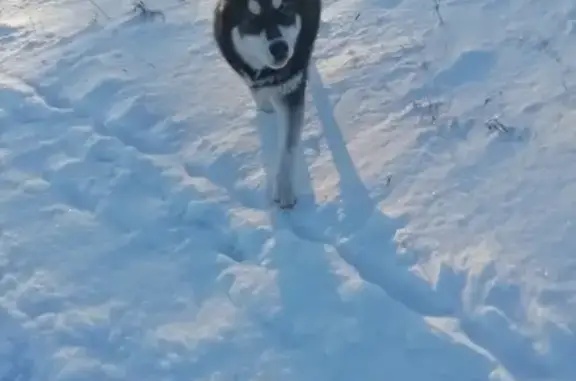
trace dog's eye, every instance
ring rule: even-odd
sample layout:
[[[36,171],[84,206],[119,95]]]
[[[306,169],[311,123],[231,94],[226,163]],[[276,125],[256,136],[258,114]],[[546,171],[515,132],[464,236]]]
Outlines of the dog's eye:
[[[259,34],[262,29],[262,18],[254,14],[249,11],[247,11],[244,17],[244,19],[240,25],[242,33],[247,34]]]
[[[278,12],[286,16],[293,16],[295,12],[293,5],[286,2],[283,2],[278,10]]]

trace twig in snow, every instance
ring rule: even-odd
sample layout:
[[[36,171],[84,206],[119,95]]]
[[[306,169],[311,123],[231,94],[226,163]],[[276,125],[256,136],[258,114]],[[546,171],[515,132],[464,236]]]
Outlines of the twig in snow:
[[[414,110],[418,110],[423,111],[423,113],[431,118],[432,125],[436,123],[440,115],[440,110],[442,106],[442,102],[434,102],[426,96],[426,100],[424,102],[420,101],[412,101],[412,106]]]
[[[562,85],[565,91],[568,91],[568,86],[566,82],[565,74],[570,71],[570,67],[563,61],[559,53],[556,52],[551,46],[550,40],[544,39],[537,43],[536,48],[540,51],[544,52],[547,56],[556,62],[563,70],[562,79]]]
[[[95,8],[109,20],[111,20],[111,18],[97,3],[93,0],[88,0]]]
[[[32,16],[29,16],[29,20],[32,26],[34,33],[37,33],[36,25],[35,24],[33,18],[32,20]]]
[[[491,118],[485,122],[486,127],[491,131],[495,131],[507,133],[511,132],[511,129],[507,126],[505,125],[496,118]]]
[[[444,20],[440,10],[440,4],[439,0],[433,0],[434,2],[434,9],[435,13],[438,18],[439,22],[440,25],[444,25]]]
[[[139,12],[139,15],[143,18],[149,20],[153,20],[157,18],[161,18],[164,22],[165,20],[165,14],[161,11],[157,10],[153,10],[149,8],[145,5],[144,1],[141,0],[136,2],[135,1],[133,11],[135,12]]]
[[[488,106],[491,102],[492,103],[496,101],[496,98],[502,97],[504,91],[500,90],[496,93],[491,95],[489,95],[484,99],[483,106],[484,107]]]

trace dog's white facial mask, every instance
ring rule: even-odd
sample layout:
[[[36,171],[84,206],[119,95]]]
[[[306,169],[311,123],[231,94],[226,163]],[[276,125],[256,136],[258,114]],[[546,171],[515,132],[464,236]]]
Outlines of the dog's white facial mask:
[[[299,15],[296,15],[294,24],[287,26],[278,26],[282,37],[271,41],[266,36],[265,30],[257,35],[246,34],[242,35],[236,26],[232,31],[232,40],[237,52],[244,62],[252,68],[256,70],[260,70],[266,68],[279,69],[285,66],[288,61],[293,55],[295,47],[301,28],[301,20]],[[288,52],[286,58],[280,62],[276,62],[269,48],[273,42],[283,40],[288,45]]]

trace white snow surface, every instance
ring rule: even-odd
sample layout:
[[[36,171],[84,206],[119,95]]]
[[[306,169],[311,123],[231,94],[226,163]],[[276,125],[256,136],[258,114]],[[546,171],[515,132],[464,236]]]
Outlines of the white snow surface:
[[[324,0],[321,29],[312,63],[298,178],[299,202],[294,210],[281,213],[269,202],[268,180],[276,154],[276,131],[274,117],[257,113],[246,88],[219,56],[211,34],[213,0],[150,0],[145,3],[166,16],[145,20],[133,13],[129,0],[2,0],[0,7],[0,381],[184,381],[482,381],[576,381],[576,2],[565,0]]]

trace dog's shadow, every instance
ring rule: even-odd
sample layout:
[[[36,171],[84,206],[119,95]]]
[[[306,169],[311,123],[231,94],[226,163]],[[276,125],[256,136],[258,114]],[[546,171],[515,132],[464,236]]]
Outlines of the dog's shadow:
[[[452,316],[460,310],[457,292],[461,289],[462,279],[455,274],[447,277],[448,281],[434,289],[421,278],[412,274],[403,261],[398,259],[398,250],[394,241],[395,233],[404,223],[400,220],[389,217],[382,213],[363,182],[348,151],[328,96],[328,92],[315,65],[311,64],[309,89],[323,130],[323,136],[331,153],[340,181],[340,200],[319,205],[316,201],[308,168],[301,147],[297,157],[297,173],[296,190],[299,201],[295,208],[289,211],[280,211],[269,202],[273,225],[277,229],[287,228],[302,239],[334,246],[344,260],[354,267],[365,280],[381,288],[392,297],[413,311],[430,316]],[[266,198],[271,201],[270,191],[279,144],[275,115],[258,113],[256,122],[260,138],[263,165],[266,175]]]

